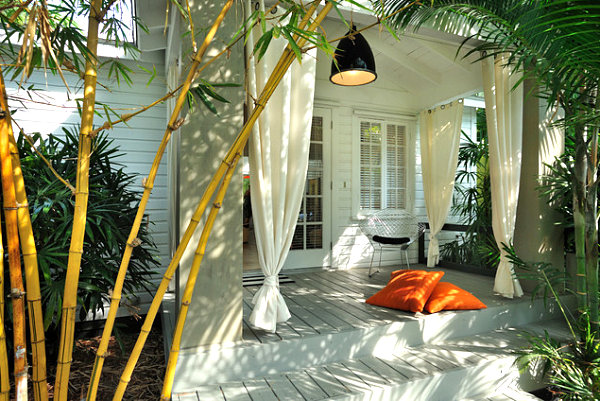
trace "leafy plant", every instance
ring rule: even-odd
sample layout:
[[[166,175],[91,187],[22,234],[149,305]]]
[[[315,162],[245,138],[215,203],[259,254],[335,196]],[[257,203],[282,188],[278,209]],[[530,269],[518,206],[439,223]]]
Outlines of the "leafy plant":
[[[530,344],[528,349],[520,351],[517,361],[521,369],[527,368],[531,365],[541,361],[544,375],[548,378],[552,391],[563,400],[573,400],[590,401],[600,399],[600,342],[595,331],[590,323],[590,317],[588,313],[581,314],[576,318],[562,301],[558,288],[565,288],[570,279],[563,269],[558,269],[547,263],[526,263],[516,255],[513,247],[504,247],[510,259],[518,269],[518,277],[537,281],[537,285],[532,292],[532,299],[542,291],[545,303],[549,298],[554,299],[562,314],[571,334],[571,338],[567,341],[560,341],[551,337],[546,330],[543,336],[536,334],[528,333],[524,334]]]
[[[137,176],[126,172],[113,161],[120,156],[118,148],[106,135],[102,134],[95,138],[91,155],[90,190],[84,249],[78,292],[79,316],[83,320],[90,311],[95,315],[109,299],[109,292],[113,286],[129,230],[133,222],[139,200],[139,193],[131,189]],[[25,141],[21,134],[18,139],[18,144],[33,226],[36,236],[44,312],[44,325],[46,329],[60,321],[61,307],[74,207],[73,194],[49,170],[42,160]],[[44,139],[38,134],[34,135],[36,149],[51,162],[54,169],[64,178],[71,182],[75,179],[78,144],[77,132],[64,129],[64,138],[52,135]],[[158,264],[156,247],[150,235],[148,222],[141,227],[138,237],[140,245],[134,248],[132,260],[124,286],[125,294],[131,295],[142,289],[149,290],[150,279]]]
[[[466,232],[455,240],[442,245],[441,250],[442,259],[457,263],[482,266],[495,269],[499,261],[499,251],[493,235],[490,182],[490,177],[488,165],[488,148],[485,109],[477,109],[477,137],[475,141],[463,132],[463,142],[460,146],[456,176],[455,194],[452,207],[453,214],[459,216],[462,224],[469,226]]]

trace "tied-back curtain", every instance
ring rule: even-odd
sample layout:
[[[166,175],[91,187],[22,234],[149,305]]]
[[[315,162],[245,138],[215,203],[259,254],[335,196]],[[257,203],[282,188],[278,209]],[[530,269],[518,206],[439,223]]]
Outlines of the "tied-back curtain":
[[[254,308],[249,319],[250,325],[274,333],[277,323],[289,320],[290,314],[279,289],[278,275],[284,264],[290,248],[299,214],[305,183],[309,153],[316,66],[316,52],[312,50],[303,55],[301,65],[297,60],[293,63],[269,101],[254,127],[249,143],[250,185],[253,218],[259,263],[265,278],[264,283],[253,298]],[[262,90],[288,42],[282,38],[272,40],[268,49],[259,62],[252,54],[252,44],[258,39],[260,30],[255,28],[254,37],[247,41],[249,93],[254,100]],[[261,0],[260,7],[265,7]]]
[[[428,249],[427,266],[433,268],[439,261],[439,245],[437,236],[444,224],[448,215],[451,203],[458,160],[458,154],[460,143],[460,136],[463,111],[463,101],[459,100],[430,110],[426,110],[420,113],[420,138],[423,184],[427,215],[430,227],[430,240]]]
[[[500,260],[495,279],[494,292],[508,298],[519,297],[524,294],[518,280],[514,274],[514,268],[508,259],[506,253],[503,249],[503,244],[509,245],[513,238],[516,216],[520,179],[522,146],[523,98],[523,85],[513,88],[520,78],[521,74],[511,73],[511,68],[507,66],[508,56],[503,54],[494,58],[489,57],[482,59],[484,92],[489,145],[489,162],[491,186],[492,208],[492,226],[495,239],[500,251]]]

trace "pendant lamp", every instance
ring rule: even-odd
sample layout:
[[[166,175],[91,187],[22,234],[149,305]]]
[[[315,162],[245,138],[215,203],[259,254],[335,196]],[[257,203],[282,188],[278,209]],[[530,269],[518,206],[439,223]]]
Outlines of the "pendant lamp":
[[[332,61],[330,81],[335,84],[345,86],[357,86],[367,84],[374,81],[377,77],[374,58],[370,47],[366,40],[360,33],[356,33],[356,27],[353,25],[350,31],[348,31],[343,39],[341,39],[334,54],[334,60]]]

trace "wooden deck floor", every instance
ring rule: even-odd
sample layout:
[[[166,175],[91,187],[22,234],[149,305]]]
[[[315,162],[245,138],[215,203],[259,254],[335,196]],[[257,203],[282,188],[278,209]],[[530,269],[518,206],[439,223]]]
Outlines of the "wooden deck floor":
[[[299,337],[329,333],[388,324],[392,322],[414,319],[427,319],[428,314],[416,314],[373,306],[365,303],[366,299],[382,288],[389,280],[390,272],[396,269],[382,267],[381,272],[369,278],[366,269],[355,269],[343,271],[317,271],[303,272],[289,275],[296,282],[281,285],[280,289],[292,316],[289,321],[278,325],[276,333],[269,333],[251,328],[247,321],[252,309],[252,298],[260,286],[244,287],[244,316],[243,339],[245,343],[265,343]],[[511,300],[493,294],[494,278],[466,273],[448,269],[434,269],[446,271],[442,281],[451,282],[472,293],[489,307],[517,302],[523,302],[523,298]],[[453,314],[461,312],[449,311],[441,314]],[[417,265],[412,268],[425,268]]]
[[[175,400],[257,401],[346,399],[351,400],[427,401],[434,400],[452,401],[470,397],[473,382],[485,393],[475,400],[516,400],[504,394],[492,397],[498,386],[498,380],[516,380],[519,371],[514,367],[514,349],[523,340],[516,335],[523,330],[539,331],[548,327],[549,319],[556,319],[556,312],[547,311],[540,299],[533,303],[528,295],[518,299],[507,299],[493,294],[493,278],[446,269],[442,281],[451,282],[472,293],[487,305],[489,309],[477,311],[443,311],[435,314],[411,313],[369,305],[364,301],[388,283],[392,268],[382,268],[381,272],[369,278],[365,268],[343,271],[326,271],[322,270],[286,272],[295,282],[280,285],[280,289],[292,316],[287,322],[278,324],[275,334],[252,328],[247,321],[252,309],[252,299],[260,285],[244,287],[243,340],[237,343],[182,352],[177,370],[181,385],[175,389]],[[454,396],[447,399],[445,391]],[[515,399],[530,399],[522,396]]]

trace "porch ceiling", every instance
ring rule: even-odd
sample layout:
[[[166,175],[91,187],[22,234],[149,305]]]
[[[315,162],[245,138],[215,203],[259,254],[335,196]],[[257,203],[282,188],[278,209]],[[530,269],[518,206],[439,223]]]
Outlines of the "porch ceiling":
[[[376,63],[378,78],[371,86],[384,91],[391,91],[410,100],[405,107],[406,111],[417,112],[443,102],[462,96],[467,96],[479,91],[482,86],[480,64],[473,62],[478,58],[474,55],[464,58],[469,48],[465,47],[459,50],[460,37],[426,29],[418,34],[410,33],[399,35],[399,40],[395,38],[386,30],[380,31],[375,27],[363,33],[372,48]],[[328,38],[336,38],[345,35],[347,28],[338,18],[330,18],[324,23]],[[331,62],[321,55],[316,78],[323,81],[328,80]],[[373,21],[371,17],[361,16],[358,21],[354,19],[359,29]]]

